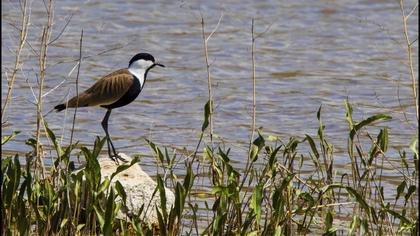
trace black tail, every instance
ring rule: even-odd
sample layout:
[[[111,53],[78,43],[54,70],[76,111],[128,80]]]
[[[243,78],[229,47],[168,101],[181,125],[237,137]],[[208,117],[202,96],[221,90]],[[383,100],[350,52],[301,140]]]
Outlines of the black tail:
[[[54,107],[55,110],[56,108],[56,112],[59,112],[65,109],[66,109],[66,105],[64,104],[60,104]]]

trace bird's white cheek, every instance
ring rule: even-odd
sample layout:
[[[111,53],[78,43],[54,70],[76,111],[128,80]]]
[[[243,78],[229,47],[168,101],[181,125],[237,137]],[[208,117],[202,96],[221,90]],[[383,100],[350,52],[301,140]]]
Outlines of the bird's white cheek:
[[[134,67],[132,66],[136,67],[140,69],[145,69],[149,68],[152,64],[153,66],[153,62],[151,61],[147,61],[142,59],[137,61],[133,64],[135,65],[131,65],[130,67]]]

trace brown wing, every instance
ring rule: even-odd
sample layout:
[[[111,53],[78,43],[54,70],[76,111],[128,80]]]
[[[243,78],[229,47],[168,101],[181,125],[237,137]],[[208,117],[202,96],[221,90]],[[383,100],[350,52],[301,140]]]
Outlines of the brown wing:
[[[88,89],[79,95],[78,106],[80,107],[89,106],[93,106],[106,105],[114,103],[126,93],[132,84],[134,78],[131,73],[129,73],[128,69],[120,69],[104,77],[99,80],[93,85]],[[77,97],[74,97],[68,101],[68,107],[76,107],[77,101]]]

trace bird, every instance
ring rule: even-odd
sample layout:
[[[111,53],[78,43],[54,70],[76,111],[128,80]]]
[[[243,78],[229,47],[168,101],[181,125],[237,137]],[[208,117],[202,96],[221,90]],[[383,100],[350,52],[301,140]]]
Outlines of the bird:
[[[101,78],[89,88],[83,92],[65,102],[54,107],[57,113],[67,108],[84,107],[89,107],[98,106],[107,109],[106,113],[101,123],[103,129],[104,129],[106,137],[108,149],[108,154],[111,159],[116,162],[119,160],[125,161],[122,157],[118,155],[113,144],[108,131],[108,121],[113,109],[128,105],[136,99],[142,90],[145,84],[147,75],[150,70],[156,66],[165,67],[165,65],[158,63],[152,55],[148,53],[143,52],[137,54],[131,58],[127,68],[117,70]]]

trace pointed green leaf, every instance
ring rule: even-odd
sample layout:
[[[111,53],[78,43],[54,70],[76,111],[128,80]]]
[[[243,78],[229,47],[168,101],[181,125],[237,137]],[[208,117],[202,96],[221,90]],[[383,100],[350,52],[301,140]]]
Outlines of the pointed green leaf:
[[[259,224],[261,217],[261,206],[263,198],[263,192],[262,194],[263,188],[264,187],[260,184],[258,184],[254,189],[254,190],[251,201],[250,208],[253,209],[254,213],[256,214],[257,224]]]
[[[79,224],[78,226],[77,224],[76,231],[77,232],[79,232],[84,228],[85,224]]]
[[[379,114],[370,117],[356,124],[350,132],[350,138],[353,139],[355,134],[362,128],[365,126],[372,124],[373,122],[380,121],[384,121],[392,119],[392,117],[384,114]]]
[[[415,186],[417,185],[412,185],[408,188],[407,193],[405,196],[405,200],[408,201],[413,193],[416,192],[417,187]]]
[[[381,130],[379,134],[377,139],[380,147],[383,152],[385,153],[387,151],[388,145],[388,130],[385,126],[385,128]]]
[[[12,139],[22,131],[13,131],[12,134],[8,135],[2,136],[1,145],[5,144],[6,143]]]
[[[110,185],[110,181],[108,177],[105,177],[104,181],[100,184],[99,189],[97,191],[98,195],[99,194],[103,192],[108,189],[109,185]]]
[[[64,152],[61,147],[59,143],[57,142],[56,137],[52,130],[49,128],[47,123],[45,121],[44,123],[44,127],[46,128],[47,132],[48,135],[53,144],[59,158],[60,157],[61,157]]]
[[[204,120],[202,126],[202,132],[204,132],[204,130],[208,127],[209,123],[210,109],[211,109],[210,106],[210,100],[208,100],[204,107]]]
[[[103,232],[105,236],[111,236],[112,234],[112,229],[114,218],[115,199],[114,191],[115,190],[111,189],[110,194],[107,201],[105,215]]]
[[[414,137],[416,138],[413,138],[409,146],[410,149],[412,150],[416,157],[418,157],[418,149],[417,145],[418,141],[418,136]]]
[[[250,157],[251,162],[255,162],[258,158],[258,147],[254,145],[252,145],[250,152],[249,159]]]
[[[140,156],[135,156],[130,163],[125,163],[121,165],[118,166],[115,172],[111,175],[111,179],[109,180],[111,180],[118,174],[125,170],[126,170],[135,164],[137,164],[140,158]]]
[[[118,181],[115,181],[115,186],[114,184],[115,189],[120,197],[121,197],[122,200],[124,205],[126,204],[127,195],[124,189],[124,188],[120,182],[120,181],[116,180]]]
[[[157,187],[159,191],[160,197],[160,201],[162,212],[166,223],[166,221],[168,216],[166,206],[166,201],[167,203],[166,197],[166,193],[164,183],[160,175],[157,175],[157,179],[156,177],[157,183]]]
[[[351,222],[349,229],[349,234],[347,235],[353,235],[353,231],[354,233],[355,231],[360,225],[360,217],[356,215],[354,215]]]
[[[104,215],[104,211],[103,213],[102,209],[99,208],[95,205],[93,205],[93,208],[95,212],[98,219],[98,221],[100,225],[101,228],[103,229],[105,222]]]
[[[352,188],[348,186],[344,187],[346,188],[347,192],[354,196],[359,204],[364,208],[367,214],[370,215],[370,208],[369,206],[364,199],[357,191]]]
[[[307,140],[310,145],[312,151],[316,158],[317,159],[319,159],[320,155],[319,157],[319,153],[317,149],[316,145],[314,141],[310,136],[306,134],[305,137],[305,139],[303,141]]]
[[[353,128],[353,123],[352,112],[353,112],[351,104],[349,102],[348,97],[345,102],[346,115],[346,119],[349,125],[349,129],[352,130]]]
[[[398,200],[401,195],[404,191],[406,186],[406,182],[405,180],[403,181],[398,185],[397,189],[397,193],[396,200]]]

